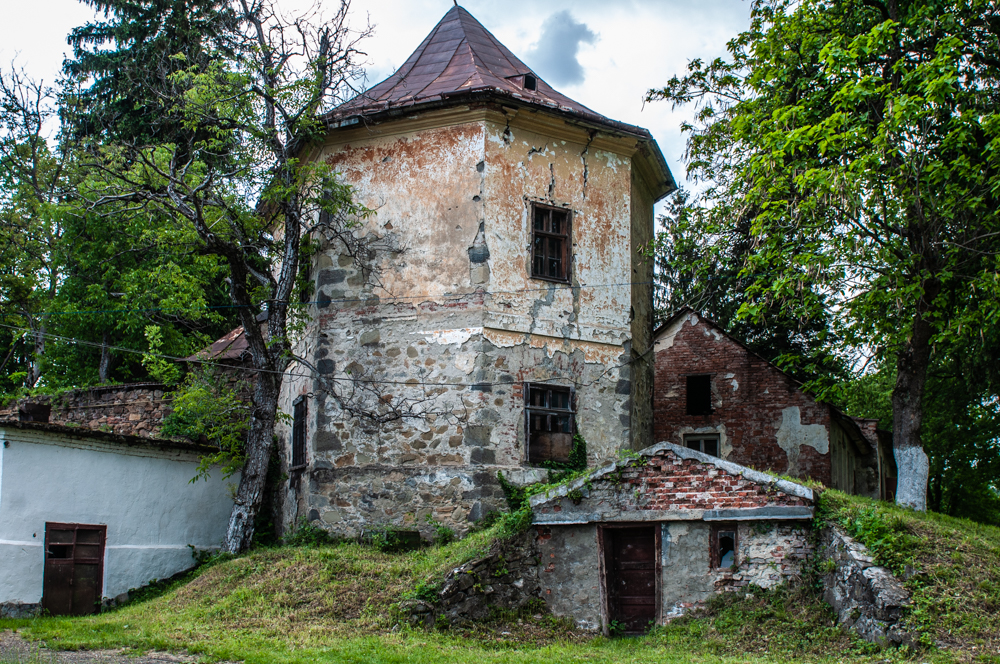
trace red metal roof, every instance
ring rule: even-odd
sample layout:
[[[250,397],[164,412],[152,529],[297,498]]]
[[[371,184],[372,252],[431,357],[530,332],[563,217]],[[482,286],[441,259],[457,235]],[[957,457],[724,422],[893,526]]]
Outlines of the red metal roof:
[[[208,347],[191,356],[187,357],[182,361],[195,362],[240,361],[248,349],[248,343],[242,325],[214,342]]]
[[[501,93],[531,104],[555,109],[649,136],[645,130],[611,120],[572,100],[553,89],[502,44],[464,8],[455,5],[443,18],[395,74],[335,109],[330,115],[330,119],[375,113],[393,108],[409,106],[424,102],[439,101],[464,93],[483,92]],[[523,88],[523,77],[526,73],[536,77],[536,90]]]

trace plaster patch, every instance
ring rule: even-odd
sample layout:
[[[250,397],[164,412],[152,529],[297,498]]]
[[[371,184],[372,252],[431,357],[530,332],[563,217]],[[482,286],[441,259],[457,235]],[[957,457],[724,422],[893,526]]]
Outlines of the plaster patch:
[[[439,330],[423,331],[419,331],[418,334],[425,335],[426,340],[431,343],[437,343],[442,345],[463,344],[467,341],[474,335],[483,333],[483,327],[475,327],[471,328],[466,328]]]
[[[454,364],[456,368],[466,374],[470,374],[475,367],[476,355],[469,353],[463,353],[456,356]]]
[[[801,425],[801,411],[797,405],[783,409],[782,414],[782,423],[776,434],[776,442],[785,451],[788,462],[787,475],[797,476],[799,472],[798,462],[801,446],[806,444],[822,454],[827,454],[829,450],[829,437],[825,426],[820,424]]]
[[[675,338],[682,328],[685,322],[689,322],[693,326],[697,325],[698,321],[698,317],[694,312],[687,315],[683,316],[664,331],[659,337],[654,340],[654,347],[659,350],[673,347]]]
[[[897,468],[897,476],[898,480],[896,498],[897,504],[909,506],[918,511],[926,511],[926,489],[929,471],[928,457],[921,447],[913,446],[911,447],[897,448],[893,450]]]

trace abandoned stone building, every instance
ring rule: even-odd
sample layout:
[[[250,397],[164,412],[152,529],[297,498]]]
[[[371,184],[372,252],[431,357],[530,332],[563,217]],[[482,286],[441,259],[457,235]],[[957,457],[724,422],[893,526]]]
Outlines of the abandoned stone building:
[[[355,234],[366,250],[360,260],[338,241],[324,241],[311,266],[315,289],[309,324],[295,350],[318,372],[290,371],[281,403],[295,420],[282,432],[287,444],[290,481],[285,510],[286,523],[305,516],[344,536],[378,524],[427,529],[427,515],[462,532],[482,515],[503,505],[498,470],[518,481],[543,478],[542,461],[567,461],[577,434],[583,435],[590,463],[650,444],[652,365],[638,359],[651,343],[652,267],[640,251],[653,235],[653,204],[676,187],[662,155],[648,131],[611,120],[561,95],[519,60],[462,7],[452,8],[394,75],[327,115],[327,139],[315,154],[355,188],[357,202],[377,211]]]
[[[659,327],[654,334],[655,382],[653,397],[654,440],[675,443],[744,465],[804,479],[808,477],[845,492],[890,500],[895,490],[895,471],[890,438],[876,431],[874,421],[851,418],[806,394],[795,380],[732,338],[712,321],[686,308]]]
[[[801,576],[802,566],[811,551],[808,535],[815,497],[810,489],[686,447],[664,442],[642,451],[636,458],[616,461],[588,476],[531,499],[537,532],[538,578],[540,594],[554,614],[573,618],[580,628],[595,630],[614,624],[629,633],[641,632],[702,602],[715,593],[754,585],[765,589]]]

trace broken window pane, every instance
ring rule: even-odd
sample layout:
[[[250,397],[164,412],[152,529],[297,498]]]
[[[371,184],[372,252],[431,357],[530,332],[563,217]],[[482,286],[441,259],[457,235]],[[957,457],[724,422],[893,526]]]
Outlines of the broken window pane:
[[[573,443],[574,423],[571,388],[544,384],[527,384],[527,411],[528,443],[527,456],[529,463],[536,464],[546,461],[568,462]]]
[[[561,281],[569,281],[570,216],[568,211],[564,210],[535,205],[532,209],[532,277]]]
[[[718,539],[718,554],[720,563],[719,567],[725,568],[733,565],[735,561],[735,546],[736,536],[734,531],[720,531]]]
[[[692,376],[687,376],[686,406],[688,415],[708,415],[712,413],[711,375],[694,375]]]

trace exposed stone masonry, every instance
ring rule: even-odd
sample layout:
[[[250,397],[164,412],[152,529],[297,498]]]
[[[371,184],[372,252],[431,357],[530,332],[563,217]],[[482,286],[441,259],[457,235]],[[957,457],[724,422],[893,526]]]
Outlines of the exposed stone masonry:
[[[79,389],[52,396],[27,397],[5,405],[0,410],[0,420],[19,420],[33,410],[32,406],[50,406],[47,423],[68,426],[73,426],[119,434],[150,438],[159,436],[164,417],[171,412],[171,398],[164,385],[156,383],[144,383],[128,385],[113,385]]]

